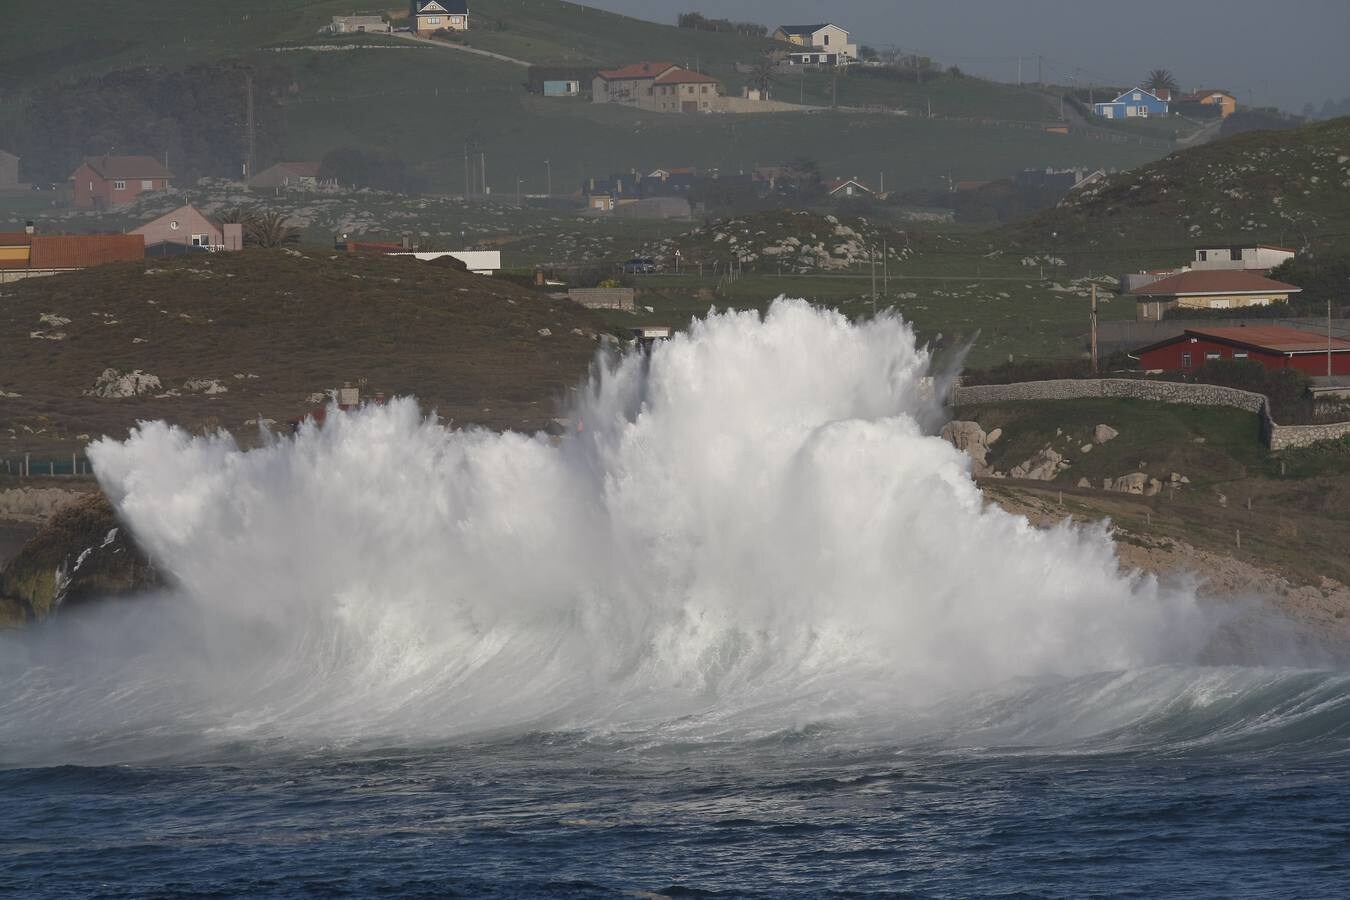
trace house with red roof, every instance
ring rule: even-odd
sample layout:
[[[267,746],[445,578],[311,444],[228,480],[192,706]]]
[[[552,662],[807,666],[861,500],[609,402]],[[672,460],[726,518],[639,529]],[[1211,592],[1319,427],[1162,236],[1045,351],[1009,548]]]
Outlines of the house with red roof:
[[[105,156],[86,158],[69,179],[73,184],[74,205],[81,209],[104,209],[130,203],[144,192],[169,189],[174,176],[166,166],[150,156]]]
[[[1254,324],[1250,326],[1203,328],[1188,328],[1182,333],[1135,351],[1142,369],[1153,371],[1193,371],[1207,363],[1225,360],[1250,360],[1258,362],[1272,370],[1291,369],[1313,376],[1350,375],[1350,340],[1321,333],[1282,326]]]
[[[1238,269],[1184,271],[1135,288],[1129,293],[1138,300],[1136,318],[1140,321],[1160,321],[1168,311],[1176,308],[1195,309],[1232,309],[1288,302],[1291,295],[1301,292],[1301,288],[1273,280],[1255,271]]]
[[[714,77],[665,62],[644,62],[598,72],[593,82],[592,97],[594,103],[614,103],[634,107],[648,111],[665,113],[710,111],[721,93],[721,83]]]

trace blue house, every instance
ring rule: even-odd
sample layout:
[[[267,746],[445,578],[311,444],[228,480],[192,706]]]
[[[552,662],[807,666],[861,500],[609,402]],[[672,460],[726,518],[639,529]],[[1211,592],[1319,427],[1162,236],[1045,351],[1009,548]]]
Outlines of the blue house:
[[[1094,104],[1094,111],[1097,116],[1108,119],[1115,119],[1165,117],[1169,114],[1169,100],[1160,98],[1157,94],[1141,87],[1137,87],[1122,94],[1113,101]]]

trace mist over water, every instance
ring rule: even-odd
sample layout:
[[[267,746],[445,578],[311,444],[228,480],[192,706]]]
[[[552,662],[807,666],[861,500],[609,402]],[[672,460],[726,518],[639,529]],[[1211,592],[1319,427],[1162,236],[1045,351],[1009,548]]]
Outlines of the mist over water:
[[[174,588],[161,597],[74,612],[0,644],[0,756],[142,757],[241,743],[292,747],[495,739],[548,730],[643,741],[750,740],[821,732],[864,741],[951,738],[1011,744],[1089,740],[1154,726],[1182,739],[1295,721],[1314,731],[1348,721],[1343,678],[1244,668],[1207,669],[1222,622],[1187,589],[1120,572],[1106,527],[1041,529],[982,500],[962,454],[929,432],[937,411],[928,355],[897,317],[858,324],[800,301],[778,300],[767,313],[716,314],[651,352],[598,365],[574,414],[583,430],[564,440],[452,428],[423,418],[412,398],[363,409],[245,453],[227,436],[199,438],[160,423],[145,423],[126,441],[100,440],[88,452],[104,489]]]

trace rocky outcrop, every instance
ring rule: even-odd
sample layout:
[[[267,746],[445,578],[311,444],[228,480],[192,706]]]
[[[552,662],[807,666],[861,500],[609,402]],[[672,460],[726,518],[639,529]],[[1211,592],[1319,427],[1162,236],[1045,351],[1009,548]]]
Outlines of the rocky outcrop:
[[[989,437],[977,422],[969,421],[951,421],[942,428],[941,437],[966,454],[972,459],[972,473],[979,478],[989,473],[987,458],[989,443]],[[996,429],[1000,437],[1002,431]]]
[[[1160,480],[1150,477],[1146,472],[1135,472],[1113,479],[1109,478],[1103,479],[1103,490],[1145,496],[1156,496],[1163,489],[1163,484]]]
[[[1052,481],[1063,471],[1070,467],[1070,462],[1051,447],[1047,445],[1023,463],[1009,470],[1008,477],[1018,479]]]
[[[1119,433],[1116,429],[1104,424],[1099,424],[1094,428],[1093,438],[1093,442],[1098,445],[1107,443],[1117,437]]]
[[[92,599],[130,594],[162,583],[159,574],[117,519],[112,506],[102,494],[90,493],[59,510],[36,536],[0,571],[0,627],[41,620],[61,609]]]
[[[122,372],[113,368],[106,368],[97,379],[93,388],[85,392],[90,396],[106,399],[117,399],[137,396],[161,391],[162,387],[159,377],[136,370],[129,372]]]

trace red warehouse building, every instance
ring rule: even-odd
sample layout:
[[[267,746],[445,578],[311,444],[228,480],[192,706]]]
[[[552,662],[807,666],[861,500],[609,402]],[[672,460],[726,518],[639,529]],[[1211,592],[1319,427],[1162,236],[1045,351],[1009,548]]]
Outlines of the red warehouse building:
[[[152,157],[144,156],[101,156],[87,158],[72,176],[74,205],[82,209],[103,209],[132,202],[140,194],[147,191],[168,189],[174,176],[166,167]]]
[[[1136,354],[1143,369],[1158,371],[1194,371],[1207,363],[1220,360],[1245,359],[1257,361],[1270,369],[1294,369],[1312,376],[1350,375],[1350,340],[1282,326],[1261,325],[1211,328],[1189,328],[1182,334],[1140,349]]]

